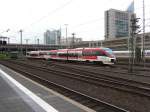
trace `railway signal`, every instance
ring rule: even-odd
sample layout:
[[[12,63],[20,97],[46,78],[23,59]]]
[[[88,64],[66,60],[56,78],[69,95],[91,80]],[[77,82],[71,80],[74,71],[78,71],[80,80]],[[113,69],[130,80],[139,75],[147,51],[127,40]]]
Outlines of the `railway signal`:
[[[5,41],[0,40],[0,45],[6,45],[8,43]]]

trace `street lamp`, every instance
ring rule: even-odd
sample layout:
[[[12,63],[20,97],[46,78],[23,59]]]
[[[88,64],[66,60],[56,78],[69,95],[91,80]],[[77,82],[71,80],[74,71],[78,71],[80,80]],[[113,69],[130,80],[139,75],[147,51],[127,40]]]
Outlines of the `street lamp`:
[[[38,46],[37,47],[39,51],[39,43],[40,39],[38,37],[37,40],[37,44]]]
[[[28,41],[31,39],[25,39],[26,41],[26,56],[27,54],[27,49]]]
[[[142,59],[144,67],[145,67],[145,1],[143,0],[143,28],[142,41],[141,40],[142,44]]]
[[[19,30],[20,34],[20,43],[22,46],[22,34],[23,30]]]
[[[72,33],[72,48],[74,48],[75,38],[75,33]]]
[[[39,46],[39,43],[40,39],[38,37],[37,39],[37,43]]]
[[[7,40],[8,38],[8,45],[10,42],[10,38],[8,36]]]
[[[21,29],[19,30],[20,34],[20,45],[21,49],[20,47],[20,52],[21,58],[23,55],[23,51],[22,46],[23,48],[22,43],[22,34],[23,30]]]
[[[31,39],[24,39],[26,40],[26,44],[28,44],[28,41]]]
[[[64,24],[66,27],[66,45],[68,48],[68,42],[67,35],[68,29],[67,28],[68,24]]]

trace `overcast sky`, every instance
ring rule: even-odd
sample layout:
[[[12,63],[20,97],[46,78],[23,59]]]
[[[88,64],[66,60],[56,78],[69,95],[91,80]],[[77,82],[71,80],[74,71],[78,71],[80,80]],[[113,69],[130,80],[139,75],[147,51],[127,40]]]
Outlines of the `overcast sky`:
[[[132,1],[133,0],[0,0],[0,5],[1,3],[0,10],[1,17],[0,20],[0,35],[9,36],[11,37],[10,42],[20,42],[19,34],[19,30],[23,28],[23,40],[25,44],[25,39],[30,39],[28,43],[35,43],[35,39],[38,38],[41,40],[40,43],[43,43],[43,33],[48,29],[52,30],[53,29],[59,29],[61,26],[62,32],[62,36],[65,36],[65,25],[63,24],[68,24],[68,36],[71,36],[71,33],[75,33],[77,38],[78,37],[82,37],[84,41],[85,40],[103,40],[104,38],[104,11],[108,10],[108,9],[112,8],[120,10],[126,10]],[[148,31],[150,28],[148,25],[150,25],[150,5],[149,0],[145,0],[146,14],[146,30]],[[142,18],[142,1],[144,0],[135,0],[135,13],[136,11],[138,17]],[[9,27],[10,31],[9,32],[5,32]],[[140,24],[142,23],[140,20]]]

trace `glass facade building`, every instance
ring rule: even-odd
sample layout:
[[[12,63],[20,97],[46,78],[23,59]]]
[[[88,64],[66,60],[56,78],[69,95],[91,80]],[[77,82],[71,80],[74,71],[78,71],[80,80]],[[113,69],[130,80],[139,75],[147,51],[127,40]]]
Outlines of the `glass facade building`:
[[[54,31],[47,30],[44,34],[44,44],[49,45],[47,44],[52,45],[59,45],[60,43],[61,35],[61,31],[59,30],[52,30]]]
[[[105,12],[105,39],[119,38],[124,37],[128,37],[130,34],[130,27],[131,21],[130,23],[131,17],[131,16],[133,13],[125,11],[121,11],[113,9],[111,9]]]

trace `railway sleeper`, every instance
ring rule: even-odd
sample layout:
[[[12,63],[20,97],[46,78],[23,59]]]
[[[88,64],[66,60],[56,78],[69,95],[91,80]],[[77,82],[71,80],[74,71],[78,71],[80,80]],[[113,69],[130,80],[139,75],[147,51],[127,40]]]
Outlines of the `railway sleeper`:
[[[91,102],[87,104],[86,105],[86,106],[92,108],[93,110],[96,105],[97,107],[97,104],[92,102]]]
[[[82,101],[78,101],[81,103],[85,105],[89,104],[91,101],[90,99],[83,99]]]

